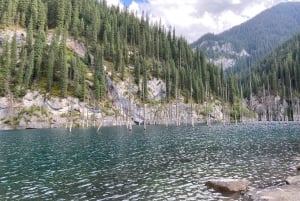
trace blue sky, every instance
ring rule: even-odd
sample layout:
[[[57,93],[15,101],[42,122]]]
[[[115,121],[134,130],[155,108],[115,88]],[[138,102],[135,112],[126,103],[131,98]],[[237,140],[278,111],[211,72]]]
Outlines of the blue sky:
[[[133,0],[122,0],[124,1],[120,1],[122,2],[128,7],[131,3]],[[135,2],[140,3],[138,2],[142,2],[142,0],[135,0]]]
[[[128,7],[130,11],[138,14],[140,16],[143,11],[147,13],[152,21],[160,21],[167,27],[175,27],[178,36],[184,36],[189,42],[193,42],[203,35],[209,32],[217,34],[242,23],[248,20],[263,11],[281,2],[295,2],[300,0],[221,0],[107,0],[108,3],[112,5],[122,5]]]

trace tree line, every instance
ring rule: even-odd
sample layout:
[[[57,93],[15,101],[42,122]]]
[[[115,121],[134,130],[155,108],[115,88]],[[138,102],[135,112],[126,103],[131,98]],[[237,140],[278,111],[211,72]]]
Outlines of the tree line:
[[[0,0],[0,25],[2,30],[9,28],[22,28],[26,30],[25,42],[20,43],[16,35],[10,40],[6,39],[1,46],[2,52],[0,56],[0,95],[4,96],[11,93],[18,97],[25,94],[27,89],[40,88],[53,95],[64,97],[70,95],[78,97],[83,100],[90,98],[100,101],[106,99],[106,92],[105,77],[108,70],[112,79],[118,79],[125,80],[129,72],[134,78],[134,82],[139,86],[139,95],[143,101],[149,101],[147,81],[154,77],[161,78],[166,84],[165,102],[170,102],[182,96],[188,101],[202,103],[212,97],[232,103],[238,100],[239,95],[237,83],[237,79],[233,76],[227,79],[222,69],[205,60],[205,54],[197,48],[192,50],[185,38],[176,36],[175,28],[166,27],[159,22],[151,22],[146,13],[139,17],[125,9],[107,5],[106,1],[88,0]],[[69,36],[83,43],[87,49],[85,57],[80,57],[66,47]],[[104,70],[104,62],[112,63],[112,67]],[[133,71],[128,67],[133,66]]]

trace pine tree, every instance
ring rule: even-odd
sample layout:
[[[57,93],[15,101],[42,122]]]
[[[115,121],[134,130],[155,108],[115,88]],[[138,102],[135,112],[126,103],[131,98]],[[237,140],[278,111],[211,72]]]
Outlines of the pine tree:
[[[229,78],[228,83],[229,81],[228,85],[229,87],[228,92],[229,90],[229,102],[232,104],[234,104],[235,100],[236,92],[236,88],[234,76],[231,75]]]
[[[16,83],[18,86],[22,86],[24,82],[24,73],[26,66],[27,56],[27,52],[26,48],[23,48],[21,52],[20,58],[20,62],[19,67],[16,74]]]
[[[99,55],[98,54],[99,62],[99,76],[98,80],[99,78],[100,94],[100,100],[104,100],[106,93],[106,86],[105,73],[103,63],[103,50],[104,49],[100,48]]]
[[[56,26],[57,26],[59,30],[62,30],[64,28],[65,22],[64,24],[65,20],[65,2],[67,1],[63,0],[59,0],[58,2],[57,0],[57,8],[56,6],[57,11],[56,22]]]
[[[30,86],[30,85],[32,78],[34,67],[34,50],[32,50],[31,54],[30,52],[29,62],[27,66],[26,67],[24,81],[24,88],[25,90],[29,88]]]
[[[274,69],[271,76],[271,89],[274,90],[272,91],[276,93],[278,88],[277,85],[277,69]]]
[[[17,37],[16,33],[15,33],[12,39],[11,46],[11,55],[10,53],[11,59],[11,63],[10,65],[11,71],[15,71],[17,66],[18,57],[17,42]]]
[[[58,36],[54,35],[52,39],[51,44],[49,48],[50,49],[49,51],[47,65],[47,84],[48,92],[51,93],[52,91],[53,79],[54,75],[54,71],[55,59],[57,58],[58,42]]]
[[[80,80],[82,75],[81,74],[80,64],[80,60],[78,56],[76,56],[72,58],[72,64],[71,64],[73,72],[74,72],[73,77],[75,92],[75,96],[80,98],[80,90],[81,92]]]
[[[171,64],[167,63],[164,65],[166,66],[165,69],[165,75],[166,91],[166,99],[168,103],[170,101],[171,91],[171,85],[170,70],[170,65]]]
[[[79,37],[79,27],[80,23],[79,16],[79,1],[75,0],[77,1],[73,1],[72,17],[72,21],[71,32],[75,39],[78,39]]]
[[[81,93],[80,92],[81,97],[80,97],[82,101],[85,101],[85,97],[87,93],[86,86],[86,70],[84,66],[82,65],[80,65],[81,76],[80,77]]]
[[[97,55],[96,56],[94,68],[94,92],[95,98],[98,102],[100,99],[100,85],[99,81],[100,73],[100,62],[99,53],[100,49],[101,48],[97,47],[96,52]]]
[[[148,99],[148,83],[147,85],[148,81],[147,70],[146,62],[147,61],[143,60],[143,100],[145,103]]]
[[[35,66],[35,78],[37,82],[38,82],[41,76],[41,65],[43,60],[43,56],[45,43],[45,34],[43,30],[39,30],[38,34],[35,41],[34,47],[35,57],[35,62],[34,60]]]
[[[134,68],[134,79],[135,83],[139,86],[140,78],[140,61],[138,56],[135,52],[135,56],[134,59],[135,57]]]
[[[47,9],[44,3],[39,0],[38,3],[38,15],[36,25],[36,29],[40,31],[46,29],[47,15]]]
[[[62,39],[61,43],[60,41],[59,54],[59,61],[60,75],[61,91],[61,95],[62,97],[66,97],[67,96],[68,88],[68,66],[67,62],[66,47],[66,41],[67,37],[65,32]]]
[[[8,41],[5,41],[4,48],[1,58],[0,75],[0,96],[4,96],[9,92],[10,88],[10,73],[11,71],[10,66],[11,62],[11,58],[10,54],[11,54],[10,50],[10,46]]]
[[[31,16],[30,20],[32,24],[32,28],[35,29],[36,29],[38,22],[37,24],[38,20],[38,4],[37,0],[31,0],[30,10],[30,14]]]
[[[27,29],[27,33],[26,42],[27,50],[28,52],[32,52],[33,50],[33,30],[34,32],[33,27],[33,21],[32,16],[29,21],[29,23]]]

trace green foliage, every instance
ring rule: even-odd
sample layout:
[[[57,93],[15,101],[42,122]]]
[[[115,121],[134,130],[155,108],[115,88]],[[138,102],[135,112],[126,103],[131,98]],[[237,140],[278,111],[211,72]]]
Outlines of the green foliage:
[[[32,80],[32,78],[34,67],[34,51],[32,51],[29,57],[29,61],[27,66],[26,67],[24,81],[24,86],[25,90],[28,89]]]
[[[10,77],[11,71],[10,67],[11,63],[11,55],[10,46],[8,42],[9,41],[5,41],[3,52],[0,58],[0,96],[4,96],[5,94],[9,93],[10,87],[9,88],[10,81]]]
[[[117,7],[108,7],[104,1],[92,0],[22,0],[14,1],[2,0],[0,4],[0,21],[3,27],[12,26],[21,26],[27,30],[26,44],[16,45],[15,39],[7,47],[1,56],[0,95],[4,97],[9,91],[10,85],[17,94],[24,94],[25,90],[41,85],[49,94],[64,97],[68,95],[73,95],[83,100],[94,100],[103,101],[106,97],[106,74],[103,63],[105,62],[114,65],[107,65],[107,71],[111,71],[113,80],[125,80],[130,71],[127,66],[134,66],[134,82],[139,86],[139,97],[145,101],[150,101],[148,95],[148,80],[153,77],[160,78],[166,82],[166,101],[171,101],[184,94],[189,101],[203,102],[206,93],[212,96],[222,96],[225,90],[223,72],[213,65],[207,63],[203,52],[198,49],[192,50],[187,41],[181,37],[176,37],[175,30],[168,30],[160,23],[151,24],[146,16],[138,18],[127,10],[122,11]],[[68,35],[83,43],[87,49],[86,56],[81,59],[75,52],[71,52],[66,48]],[[45,38],[50,38],[48,42]]]
[[[292,94],[300,94],[300,62],[299,58],[300,52],[300,34],[297,34],[292,38],[284,43],[267,56],[267,57],[251,68],[250,70],[244,71],[240,79],[240,82],[243,83],[243,88],[250,92],[251,91],[256,94],[262,93],[264,91],[268,94],[280,95],[284,100],[290,100]],[[248,83],[252,82],[252,90]]]

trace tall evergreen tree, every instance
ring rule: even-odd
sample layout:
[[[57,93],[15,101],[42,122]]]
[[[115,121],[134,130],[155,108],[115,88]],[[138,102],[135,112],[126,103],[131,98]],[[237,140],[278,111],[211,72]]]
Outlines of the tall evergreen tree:
[[[11,46],[11,55],[10,53],[11,58],[11,62],[10,67],[11,71],[15,71],[17,66],[18,59],[17,38],[17,37],[16,33],[15,33],[12,39]]]
[[[34,48],[35,56],[34,62],[35,68],[35,75],[36,81],[39,81],[41,74],[41,66],[43,58],[44,48],[46,39],[45,38],[45,34],[43,30],[39,30],[38,34],[35,40]]]
[[[145,60],[143,60],[143,100],[145,103],[148,99],[148,79],[147,70],[147,66],[145,65],[147,65]]]
[[[50,49],[49,51],[47,65],[48,65],[47,70],[47,84],[48,92],[50,93],[52,92],[52,88],[54,75],[54,71],[55,59],[57,58],[58,42],[58,36],[54,35],[51,42],[49,49]]]
[[[26,90],[30,87],[30,83],[32,79],[34,67],[34,50],[32,50],[31,54],[30,52],[29,62],[26,67],[24,81],[24,89]]]
[[[66,31],[63,36],[62,41],[60,41],[59,54],[59,63],[60,75],[61,89],[61,93],[62,97],[66,97],[67,96],[68,88],[68,67],[66,51],[66,39],[67,41]]]
[[[26,67],[27,59],[27,52],[26,48],[23,48],[21,52],[20,58],[20,62],[19,67],[16,73],[16,83],[18,87],[22,86],[24,82],[24,72]]]
[[[4,45],[4,49],[1,58],[0,75],[0,95],[3,96],[7,94],[9,92],[10,88],[9,86],[10,82],[10,78],[11,74],[10,75],[11,69],[10,70],[11,60],[11,54],[9,42],[6,40]]]

